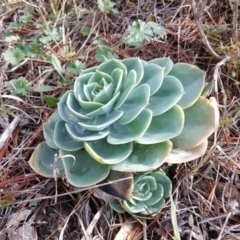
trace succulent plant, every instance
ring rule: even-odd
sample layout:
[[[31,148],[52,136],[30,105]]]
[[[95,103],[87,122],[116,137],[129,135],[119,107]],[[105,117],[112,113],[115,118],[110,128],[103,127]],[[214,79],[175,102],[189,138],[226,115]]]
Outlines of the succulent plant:
[[[171,195],[172,184],[169,178],[165,174],[162,170],[157,171],[145,173],[134,174],[133,178],[134,182],[134,187],[131,196],[126,200],[117,200],[110,201],[110,205],[116,212],[122,213],[126,211],[130,213],[137,214],[149,215],[150,214],[155,215],[165,204],[165,200]]]
[[[46,176],[51,172],[54,159],[53,153],[59,152],[58,157],[62,159],[63,165],[59,167],[59,172],[64,171],[70,183],[76,186],[83,187],[98,183],[107,177],[111,169],[122,172],[145,172],[154,170],[161,166],[164,162],[175,163],[192,160],[202,155],[206,150],[208,137],[215,130],[215,110],[210,101],[201,95],[204,87],[205,72],[194,66],[183,62],[175,64],[168,58],[161,58],[146,62],[136,57],[123,60],[113,59],[91,68],[82,71],[80,76],[76,78],[73,89],[64,93],[59,102],[57,110],[44,125],[43,131],[46,142],[41,144],[34,152],[30,160],[30,164],[35,171]],[[45,165],[47,158],[50,165]],[[46,151],[47,147],[53,150]]]

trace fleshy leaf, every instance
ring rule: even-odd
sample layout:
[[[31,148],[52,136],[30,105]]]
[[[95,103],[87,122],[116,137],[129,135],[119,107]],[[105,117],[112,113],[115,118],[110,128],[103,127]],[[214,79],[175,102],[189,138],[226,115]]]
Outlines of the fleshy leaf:
[[[102,72],[98,70],[90,77],[90,78],[88,82],[89,83],[97,83],[102,86],[102,84],[103,78],[105,82],[109,84],[113,82],[111,76],[108,74],[104,72]]]
[[[130,156],[123,161],[117,164],[116,164],[111,167],[112,169],[117,171],[136,172],[140,172],[151,171],[159,167],[164,163],[165,159],[170,152],[172,147],[172,143],[169,141],[151,145],[140,145],[138,144],[134,145],[133,151],[132,152]]]
[[[134,87],[134,86],[136,83],[136,72],[134,71],[130,71],[130,72],[127,77],[127,81],[126,79],[125,84],[123,84],[121,88],[121,92],[117,102],[116,103],[114,107],[114,109],[116,109],[120,108],[127,98],[131,92]]]
[[[120,145],[114,145],[110,144],[104,139],[95,141],[91,142],[85,142],[84,144],[85,148],[87,151],[94,159],[103,164],[115,164],[122,161],[128,157],[131,154],[132,150],[132,142]]]
[[[61,98],[58,104],[58,112],[61,118],[66,122],[70,123],[74,123],[78,122],[78,118],[75,116],[73,115],[76,115],[72,113],[72,109],[71,111],[67,106],[67,103],[68,95],[72,93],[72,91],[67,91]]]
[[[78,77],[76,79],[74,83],[74,93],[76,100],[78,97],[78,95],[81,95],[81,99],[84,101],[87,101],[88,100],[86,96],[85,97],[84,89],[84,85],[87,85],[89,80],[94,73],[95,72],[88,72],[88,73],[82,74]],[[83,70],[86,71],[88,70]],[[81,72],[83,73],[83,71]]]
[[[120,202],[116,199],[117,200],[110,201],[109,203],[112,209],[113,209],[117,212],[120,213],[124,213],[125,211],[125,210],[122,206]]]
[[[104,129],[119,119],[123,114],[123,112],[121,111],[115,110],[105,115],[101,115],[95,118],[89,120],[85,122],[78,122],[79,125],[88,130],[95,131],[99,131]]]
[[[200,97],[197,102],[189,108],[185,109],[184,112],[185,116],[185,120],[184,127],[180,135],[172,139],[171,140],[176,147],[183,149],[190,149],[195,147],[199,145],[205,140],[214,132],[215,128],[215,111],[214,107],[209,100],[204,97]]]
[[[85,187],[93,185],[98,183],[105,179],[108,175],[110,170],[110,166],[105,164],[101,164],[96,161],[87,153],[85,149],[80,149],[82,150],[72,151],[72,152],[61,150],[60,151],[66,175],[69,182],[70,183],[75,186],[80,187]]]
[[[114,85],[114,95],[120,91],[122,85],[123,77],[123,71],[120,69],[116,69],[114,70],[113,71],[111,77],[112,77]]]
[[[91,68],[84,69],[81,71],[81,75],[79,76],[85,75],[87,73],[91,73],[91,74],[95,72],[96,71],[98,66],[93,66],[95,67],[89,67]]]
[[[137,213],[141,212],[145,210],[145,205],[144,203],[139,201],[137,204],[134,204],[129,201],[123,201],[122,203],[124,207],[125,210],[130,213]]]
[[[123,112],[123,116],[120,118],[118,122],[121,124],[127,124],[135,119],[144,108],[148,105],[149,101],[150,93],[150,89],[149,85],[145,84],[144,84],[142,85],[141,85],[132,90],[132,91],[127,98],[123,104],[118,110]]]
[[[154,177],[157,183],[161,184],[163,186],[164,192],[163,196],[164,198],[168,198],[170,196],[172,188],[172,183],[171,181],[166,175],[163,171],[164,170],[157,170],[159,171],[151,172],[149,175]]]
[[[49,147],[53,148],[54,149],[59,149],[55,143],[54,138],[54,133],[56,124],[61,118],[57,111],[53,113],[48,120],[43,126],[43,134],[46,141]]]
[[[114,69],[121,69],[123,72],[123,79],[125,79],[127,74],[127,69],[123,63],[122,64],[120,60],[113,59],[107,62],[102,63],[97,69],[99,71],[104,72],[110,75],[110,77]]]
[[[165,162],[171,164],[177,164],[186,162],[191,161],[200,157],[204,155],[207,149],[207,145],[208,141],[206,140],[196,147],[191,149],[185,150],[178,148],[173,148],[168,157],[167,157]]]
[[[121,93],[117,93],[109,102],[103,105],[94,111],[88,113],[87,116],[90,117],[94,117],[107,114],[108,113],[112,111],[113,110],[113,106],[117,100],[120,94]]]
[[[142,79],[140,83],[143,84],[148,84],[150,88],[150,95],[155,94],[153,93],[157,92],[161,85],[162,84],[164,72],[164,68],[162,68],[156,65],[156,64],[149,63],[145,66],[144,67],[144,74]]]
[[[69,92],[69,93],[67,97],[66,106],[68,108],[64,110],[66,111],[70,111],[70,115],[71,114],[76,117],[75,121],[78,121],[78,119],[82,120],[80,119],[87,120],[92,118],[86,116],[87,112],[82,108],[77,100],[74,95],[73,92]]]
[[[165,204],[165,199],[161,198],[163,199],[161,199],[156,203],[154,205],[150,205],[146,206],[144,210],[140,212],[140,213],[144,215],[155,214],[159,211],[161,210],[161,209]]]
[[[106,129],[99,131],[93,131],[87,130],[82,127],[78,124],[72,124],[66,123],[66,128],[69,134],[74,140],[79,141],[92,141],[96,140],[101,139],[107,136],[109,132],[108,129]]]
[[[204,86],[205,80],[205,72],[196,67],[196,66],[185,63],[176,63],[172,68],[168,75],[174,76],[175,77],[180,81],[183,86],[185,94],[184,95],[178,103],[183,109],[187,108],[194,104],[200,96]]]
[[[141,60],[138,58],[128,58],[130,59],[126,59],[122,60],[122,63],[126,66],[128,73],[132,70],[134,70],[136,73],[136,83],[134,84],[138,85],[138,83],[142,80],[143,74],[143,66]]]
[[[92,102],[88,101],[89,100],[84,101],[81,94],[79,94],[77,98],[78,101],[81,107],[85,110],[90,112],[93,111],[97,110],[101,107],[105,105],[104,104],[96,102]]]
[[[156,204],[159,200],[160,199],[163,197],[164,190],[162,186],[163,185],[157,184],[157,189],[152,191],[152,197],[145,201],[145,204],[150,205],[150,206]]]
[[[148,108],[149,109],[153,112],[153,116],[159,115],[165,112],[171,108],[172,106],[178,102],[184,93],[184,90],[181,83],[178,80],[178,79],[172,76],[166,76],[164,79],[162,84],[159,90],[154,94],[150,97]]]
[[[109,130],[110,132],[108,136],[107,141],[111,144],[117,144],[115,145],[127,143],[133,141],[142,136],[147,129],[151,121],[152,113],[149,109],[144,109],[133,121],[128,124],[124,125],[122,125],[116,122],[109,126]]]
[[[109,84],[100,91],[93,100],[94,102],[98,102],[104,104],[105,104],[112,98],[113,94],[113,87],[114,87],[112,83],[110,84]]]
[[[111,170],[107,178],[107,182],[108,181],[114,182],[115,183],[112,183],[98,188],[111,195],[119,198],[125,200],[131,196],[133,189],[133,182],[132,173],[113,171],[115,170]],[[129,178],[121,181],[118,181],[125,178]],[[118,180],[115,182],[114,181]]]
[[[166,58],[160,58],[154,59],[150,61],[149,62],[149,63],[153,63],[156,64],[161,67],[164,68],[164,76],[165,76],[169,73],[173,66],[173,64],[172,60],[168,57]]]
[[[170,109],[166,112],[160,115],[152,117],[152,120],[149,127],[142,137],[137,139],[136,142],[140,143],[141,144],[152,144],[162,142],[167,140],[180,134],[183,128],[184,122],[184,113],[182,109],[177,105],[176,105]]]
[[[71,137],[66,129],[64,121],[58,121],[55,128],[54,135],[55,143],[58,148],[61,149],[68,151],[75,151],[79,149],[83,148],[83,142],[76,141]]]
[[[34,151],[29,161],[31,168],[39,174],[45,177],[52,178],[54,177],[53,167],[55,158],[55,154],[59,155],[58,154],[58,150],[50,148],[47,144],[46,142],[43,142],[39,144]],[[63,165],[61,160],[58,160],[56,164],[56,170],[57,168],[61,175],[63,175]]]

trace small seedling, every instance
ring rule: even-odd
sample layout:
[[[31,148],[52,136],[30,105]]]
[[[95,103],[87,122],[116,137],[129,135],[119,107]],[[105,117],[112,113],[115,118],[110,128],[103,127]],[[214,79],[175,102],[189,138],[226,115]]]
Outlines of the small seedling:
[[[91,28],[86,26],[87,27],[83,27],[80,31],[80,33],[83,34],[81,35],[85,37],[88,36],[91,30]]]
[[[214,35],[220,35],[225,32],[227,31],[227,26],[225,25],[221,25],[218,27],[215,26],[211,24],[210,25],[206,25],[204,26],[204,30],[208,33]]]
[[[32,87],[28,80],[27,80],[23,77],[19,77],[18,79],[10,81],[7,86],[7,88],[10,92],[11,94],[17,96],[15,95],[19,95],[26,96],[28,92],[32,90]]]
[[[118,55],[117,55],[113,53],[111,48],[108,46],[107,45],[105,41],[101,40],[96,40],[92,43],[98,47],[98,48],[95,55],[95,59],[99,62],[102,62],[113,59],[113,58],[117,59],[119,58]]]
[[[70,73],[75,75],[79,75],[84,68],[85,70],[85,65],[81,62],[78,60],[74,60],[74,61],[68,64],[66,68],[66,70]]]
[[[61,40],[62,37],[61,36],[57,28],[53,26],[49,26],[43,31],[44,34],[45,35],[41,37],[40,36],[39,41],[44,44],[48,43],[52,41],[57,41]]]
[[[118,12],[118,10],[113,7],[117,4],[109,0],[99,0],[97,1],[98,5],[98,8],[104,13],[112,13],[117,14]]]
[[[102,46],[99,46],[97,50],[95,55],[95,59],[99,62],[102,62],[110,60],[114,58],[118,58],[118,55],[114,54],[111,49],[111,48],[105,45],[100,45]]]
[[[18,65],[24,58],[24,53],[18,48],[13,48],[15,49],[10,49],[6,51],[5,50],[4,56],[4,60],[14,65]]]
[[[52,108],[56,107],[58,102],[59,102],[59,99],[51,96],[45,96],[45,98],[44,98],[48,106],[48,107]]]
[[[141,20],[137,20],[139,21],[134,21],[131,26],[128,27],[126,31],[127,32],[127,36],[124,41],[127,44],[131,46],[134,46],[138,47],[142,45],[144,41],[149,41],[153,40],[154,36],[163,36],[167,33],[166,32],[161,26],[160,27],[157,23],[149,21],[150,22],[144,22]]]

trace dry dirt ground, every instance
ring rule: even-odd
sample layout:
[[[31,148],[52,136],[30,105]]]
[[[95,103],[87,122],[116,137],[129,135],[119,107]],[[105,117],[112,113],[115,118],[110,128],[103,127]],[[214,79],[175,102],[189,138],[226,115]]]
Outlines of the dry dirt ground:
[[[99,64],[95,57],[99,46],[93,43],[97,40],[105,43],[118,58],[139,57],[145,60],[168,56],[175,62],[185,62],[194,64],[206,71],[206,82],[214,82],[209,96],[215,96],[218,102],[220,113],[220,125],[218,131],[210,138],[207,154],[200,159],[184,164],[163,167],[173,182],[173,198],[176,209],[178,231],[182,239],[204,240],[217,239],[231,240],[240,239],[240,214],[239,210],[240,198],[240,164],[239,151],[240,108],[239,69],[240,62],[239,37],[239,0],[148,0],[116,1],[117,14],[113,12],[107,13],[101,12],[96,1],[70,0],[17,0],[0,0],[0,132],[1,136],[0,161],[0,240],[37,239],[41,240],[66,239],[70,240],[81,239],[127,240],[148,239],[157,240],[174,239],[170,201],[156,217],[143,218],[128,214],[116,214],[105,202],[94,197],[91,191],[76,192],[64,179],[58,179],[57,183],[52,179],[47,179],[36,174],[28,165],[28,161],[35,147],[43,140],[42,127],[54,110],[46,102],[45,96],[58,97],[66,90],[70,88],[75,75],[66,70],[69,63],[75,60],[81,61],[87,67]],[[149,42],[144,41],[142,46],[138,47],[129,46],[122,41],[127,28],[132,22],[138,20],[156,22],[166,30],[167,34],[163,37],[154,36]],[[30,90],[23,94],[11,92],[8,83],[12,80],[21,77],[27,79],[35,89],[42,85],[50,87],[47,92]],[[28,49],[25,56],[14,64],[9,63],[4,54],[7,50],[16,48],[20,44],[22,48],[35,43],[35,50]],[[52,53],[58,56],[61,66],[61,75],[47,59],[47,55]],[[54,38],[45,31],[47,27],[58,31]],[[11,126],[11,132],[5,136],[4,131]],[[91,32],[81,33],[81,29]]]

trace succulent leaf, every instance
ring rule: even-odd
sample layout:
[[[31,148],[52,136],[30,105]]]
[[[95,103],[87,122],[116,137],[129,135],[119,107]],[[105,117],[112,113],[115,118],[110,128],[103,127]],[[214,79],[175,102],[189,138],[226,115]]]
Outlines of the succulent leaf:
[[[107,139],[109,143],[114,144],[123,144],[129,142],[131,142],[142,136],[146,130],[148,128],[151,121],[152,113],[149,109],[144,109],[133,121],[125,125],[121,125],[120,123],[116,122],[109,127],[109,131],[110,131]]]
[[[126,67],[128,72],[131,72],[133,70],[136,74],[136,85],[138,85],[138,84],[142,79],[144,73],[143,66],[143,65],[140,59],[138,58],[128,58],[130,59],[126,59],[122,60],[122,62]]]
[[[133,146],[132,142],[126,143],[127,144],[115,145],[109,144],[106,139],[101,139],[101,140],[90,142],[84,142],[84,145],[86,150],[90,155],[93,158],[99,162],[103,164],[115,164],[120,162],[124,160],[131,154]]]
[[[66,123],[65,125],[68,132],[71,137],[75,140],[80,142],[81,141],[92,141],[96,140],[101,139],[107,136],[109,132],[108,129],[104,129],[100,131],[93,131],[87,130],[79,125],[80,124],[72,124]]]
[[[55,143],[54,138],[54,133],[56,124],[61,118],[58,112],[54,112],[50,117],[47,122],[43,126],[43,134],[47,144],[50,148],[57,149],[59,149]]]
[[[73,88],[74,94],[76,99],[78,99],[79,94],[80,95],[82,100],[85,101],[87,101],[87,96],[85,96],[84,87],[84,85],[87,85],[89,80],[94,73],[95,71],[93,72],[89,72],[84,74],[82,70],[82,74],[77,78],[76,79],[74,83],[74,90]]]
[[[102,63],[97,69],[99,71],[104,72],[110,75],[110,77],[114,69],[121,69],[123,72],[123,77],[125,80],[127,73],[127,69],[126,67],[122,62],[115,59],[113,59],[107,62]]]
[[[73,116],[77,118],[74,122],[73,120],[74,123],[83,120],[87,120],[92,118],[85,115],[88,113],[79,105],[79,103],[75,97],[73,93],[73,92],[69,91],[67,96],[66,103],[65,102],[66,106],[65,113],[67,109]],[[64,106],[60,106],[58,107],[63,107],[64,109]]]
[[[160,89],[154,94],[150,97],[149,105],[146,107],[149,109],[153,112],[153,116],[156,116],[161,114],[165,112],[175,105],[180,99],[183,95],[184,94],[184,90],[181,83],[180,83],[178,79],[172,76],[168,76],[164,78],[164,79]]]
[[[185,93],[181,99],[178,103],[183,109],[187,108],[194,104],[197,100],[201,94],[202,91],[204,87],[205,77],[205,72],[201,70],[195,66],[189,64],[183,63],[176,63],[172,68],[168,75],[174,76],[175,77],[180,81],[183,86],[184,90]]]
[[[54,141],[58,149],[62,149],[68,151],[75,151],[84,147],[82,141],[76,141],[71,137],[66,128],[65,124],[67,124],[63,121],[61,120],[56,123],[54,134]]]
[[[171,150],[173,144],[169,141],[165,141],[167,142],[157,143],[159,144],[146,145],[134,144],[133,150],[130,156],[128,157],[123,161],[117,164],[111,166],[112,169],[117,171],[130,172],[144,172],[154,170],[159,167],[163,164],[165,159]]]
[[[122,116],[124,112],[122,111],[115,110],[107,114],[98,116],[99,117],[94,118],[84,122],[80,122],[79,120],[78,124],[84,128],[91,131],[98,131],[102,130],[106,128],[118,120]]]
[[[207,149],[207,145],[208,141],[206,140],[201,143],[201,144],[194,148],[190,149],[186,149],[186,150],[174,147],[171,151],[167,158],[166,158],[165,162],[171,164],[178,163],[182,163],[190,161],[196,159],[200,157],[205,153]]]
[[[144,67],[144,74],[142,79],[140,83],[143,84],[148,84],[150,88],[150,95],[155,94],[153,93],[157,92],[161,85],[163,80],[164,72],[164,68],[162,68],[154,64],[153,64],[150,63],[145,66]]]
[[[122,106],[122,105],[125,101],[131,92],[134,87],[134,86],[136,83],[136,72],[132,71],[128,74],[127,78],[128,78],[122,86],[121,88],[121,92],[119,98],[114,107],[114,109],[117,109]]]
[[[123,71],[120,69],[117,69],[113,70],[113,71],[111,75],[113,81],[114,87],[114,95],[116,95],[116,93],[120,92],[121,86],[122,86],[123,78]]]
[[[150,89],[148,85],[146,84],[144,84],[137,87],[131,92],[127,98],[124,103],[118,110],[123,112],[123,116],[120,118],[118,122],[121,124],[127,124],[133,121],[141,112],[148,104],[149,102],[150,93]]]
[[[58,150],[54,149],[51,149],[46,142],[41,142],[34,151],[29,161],[29,163],[32,169],[39,174],[45,177],[52,178],[54,177],[53,165],[54,165],[55,158],[55,154],[59,155],[58,154]],[[62,176],[63,174],[63,165],[61,160],[58,160],[56,163],[56,168],[59,172]]]
[[[60,150],[61,157],[63,162],[65,173],[68,179],[69,183],[70,183],[75,186],[80,187],[85,187],[93,185],[105,179],[108,175],[110,171],[110,166],[105,164],[101,164],[96,161],[89,155],[85,149],[80,149],[82,150],[72,151],[68,151]]]
[[[152,119],[148,129],[145,132],[142,137],[137,139],[136,142],[140,143],[141,144],[152,144],[162,142],[172,138],[173,137],[178,136],[181,132],[183,128],[184,122],[184,113],[182,109],[177,104],[170,109],[164,113],[160,115],[152,117]],[[171,121],[168,120],[171,119]]]
[[[158,58],[150,61],[148,62],[153,63],[163,68],[164,68],[164,76],[165,76],[169,73],[173,66],[173,64],[172,60],[168,57],[166,58]]]
[[[171,140],[176,147],[184,149],[190,149],[194,148],[199,145],[204,141],[212,134],[215,129],[215,110],[210,101],[204,97],[200,97],[195,104],[188,108],[184,110],[185,120],[184,127],[180,135],[172,139]]]
[[[78,121],[78,119],[73,112],[73,111],[80,115],[81,115],[81,112],[76,109],[69,109],[67,105],[67,100],[70,93],[71,95],[71,92],[67,91],[61,98],[58,104],[58,113],[61,119],[68,123],[77,123]]]

